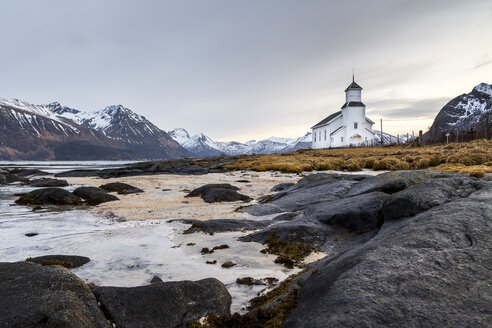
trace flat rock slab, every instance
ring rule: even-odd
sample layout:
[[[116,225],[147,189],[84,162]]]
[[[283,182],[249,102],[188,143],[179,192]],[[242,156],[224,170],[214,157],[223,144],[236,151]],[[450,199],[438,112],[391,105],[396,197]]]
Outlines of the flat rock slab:
[[[73,191],[73,194],[87,201],[88,205],[96,205],[107,202],[119,200],[119,198],[114,195],[109,194],[106,190],[100,188],[94,187],[79,187]]]
[[[84,328],[88,327],[107,328],[111,327],[98,305],[95,297],[86,284],[67,269],[57,266],[44,266],[27,262],[18,262],[14,263],[0,263],[0,327],[21,327],[25,328],[36,327],[65,327]]]
[[[110,192],[116,192],[119,194],[129,194],[140,193],[144,192],[143,190],[130,185],[125,183],[115,182],[117,183],[110,183],[102,185],[99,188],[103,189]]]
[[[59,188],[45,188],[35,190],[21,196],[16,202],[17,204],[24,205],[43,205],[47,204],[56,205],[77,205],[82,204],[82,200],[77,196],[73,194],[66,190]]]
[[[230,314],[231,297],[224,285],[216,279],[210,278],[197,281],[165,282],[156,282],[146,286],[126,288],[122,287],[92,287],[93,291],[105,312],[112,322],[118,327],[125,328],[148,327],[187,327],[188,323],[194,322],[210,313],[214,313],[218,315]]]
[[[88,257],[72,255],[46,255],[32,258],[28,258],[26,261],[43,265],[59,265],[63,266],[67,268],[76,268],[81,266],[91,261]]]

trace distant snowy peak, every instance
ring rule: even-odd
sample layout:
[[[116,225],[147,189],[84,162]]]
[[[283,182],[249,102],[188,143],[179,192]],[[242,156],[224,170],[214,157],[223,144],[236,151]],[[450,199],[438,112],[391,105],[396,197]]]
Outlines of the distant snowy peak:
[[[309,132],[302,137],[296,139],[290,138],[285,138],[271,137],[260,141],[252,140],[242,143],[234,141],[225,142],[215,141],[202,133],[191,135],[183,128],[178,128],[168,132],[169,135],[183,147],[196,156],[216,156],[222,154],[230,155],[249,154],[264,154],[277,153],[296,150],[302,148],[310,148],[311,144],[311,133]]]
[[[64,134],[70,133],[71,134],[77,134],[81,131],[72,122],[60,117],[51,111],[51,107],[48,105],[36,105],[16,99],[8,99],[0,98],[0,109],[10,112],[11,117],[19,121],[20,125],[26,128],[30,125],[29,128],[35,130],[38,134],[41,127],[41,129],[46,125],[40,122],[40,117],[47,122],[51,122],[51,128],[62,130]],[[35,127],[36,125],[40,126]]]

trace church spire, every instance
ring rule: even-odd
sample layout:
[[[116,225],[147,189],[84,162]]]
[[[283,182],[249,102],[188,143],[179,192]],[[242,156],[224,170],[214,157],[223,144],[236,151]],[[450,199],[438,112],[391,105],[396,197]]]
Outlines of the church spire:
[[[355,79],[354,68],[353,69],[353,83],[355,83]]]

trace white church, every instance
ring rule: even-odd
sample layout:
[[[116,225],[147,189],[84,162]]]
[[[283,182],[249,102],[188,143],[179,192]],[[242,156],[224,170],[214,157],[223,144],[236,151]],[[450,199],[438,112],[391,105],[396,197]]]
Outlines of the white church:
[[[355,82],[354,75],[353,80],[345,91],[346,97],[345,103],[341,108],[341,110],[330,115],[312,127],[312,149],[320,149],[324,148],[369,146],[375,144],[374,133],[372,129],[374,122],[365,116],[365,106],[361,100],[361,94],[362,88]]]

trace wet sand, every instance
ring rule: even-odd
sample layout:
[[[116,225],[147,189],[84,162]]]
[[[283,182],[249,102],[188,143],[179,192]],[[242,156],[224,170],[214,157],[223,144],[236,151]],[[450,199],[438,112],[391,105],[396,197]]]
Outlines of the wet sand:
[[[66,178],[71,185],[88,185],[97,187],[103,184],[114,182],[124,182],[144,190],[142,194],[117,195],[121,200],[100,204],[91,210],[95,215],[104,217],[113,215],[128,220],[163,219],[191,219],[204,220],[226,218],[247,218],[248,214],[239,213],[234,211],[237,207],[249,204],[240,201],[208,204],[199,197],[185,197],[189,191],[209,183],[229,183],[240,188],[239,193],[247,195],[254,199],[269,193],[271,188],[279,183],[296,182],[302,177],[296,174],[285,174],[273,172],[239,172],[215,173],[204,175],[161,175],[126,177],[110,179],[88,178]],[[251,182],[236,182],[239,180],[247,180]]]

